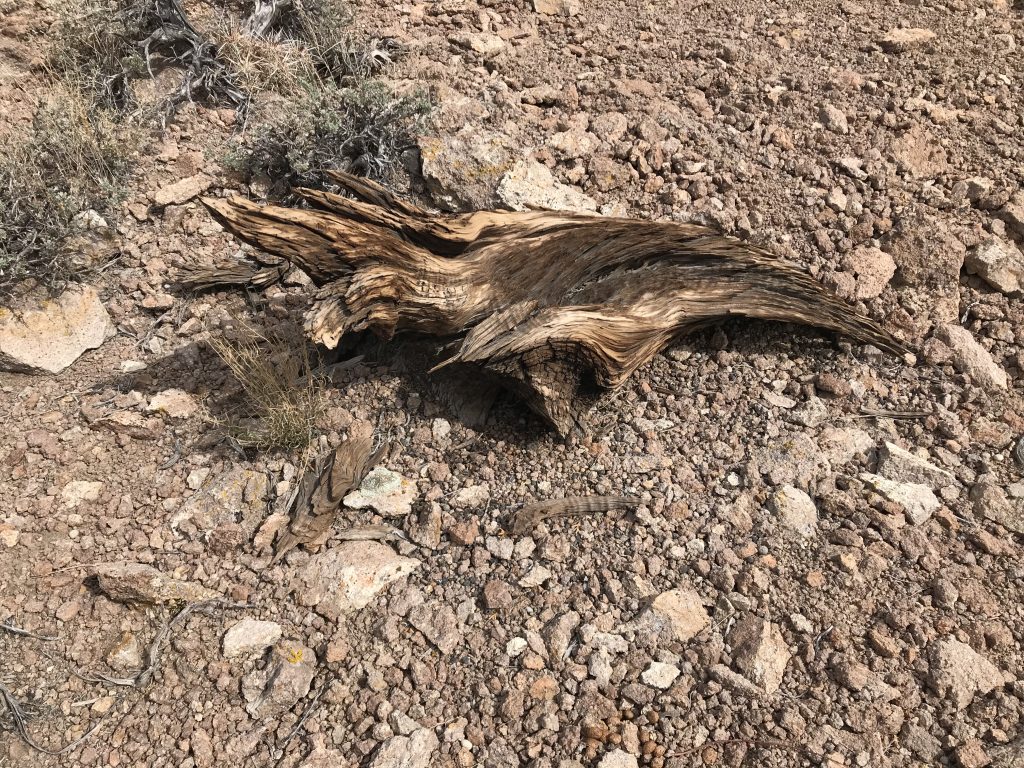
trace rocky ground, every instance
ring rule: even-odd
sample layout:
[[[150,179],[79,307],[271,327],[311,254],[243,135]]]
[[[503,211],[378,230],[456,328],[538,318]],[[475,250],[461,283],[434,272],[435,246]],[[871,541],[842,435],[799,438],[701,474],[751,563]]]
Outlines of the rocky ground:
[[[0,766],[549,766],[1008,766],[1024,764],[1024,593],[1021,539],[1024,534],[1024,255],[1024,9],[1005,0],[811,3],[679,0],[647,5],[595,0],[501,0],[395,4],[365,0],[353,6],[360,35],[395,38],[403,51],[386,75],[399,87],[428,89],[436,106],[431,128],[405,160],[417,169],[408,188],[422,202],[447,209],[536,204],[710,223],[793,259],[921,350],[916,367],[813,331],[738,321],[680,342],[597,403],[588,433],[561,441],[507,395],[480,419],[475,383],[426,379],[417,343],[362,344],[362,361],[334,369],[320,449],[374,430],[386,448],[378,470],[344,509],[332,539],[314,553],[298,548],[274,564],[270,544],[301,468],[300,457],[281,451],[238,453],[216,427],[240,402],[239,384],[204,342],[245,314],[269,328],[293,329],[309,296],[302,279],[253,296],[178,293],[167,281],[176,261],[217,258],[239,250],[194,198],[249,191],[217,164],[218,150],[237,128],[230,110],[186,109],[140,160],[134,191],[101,237],[115,238],[123,257],[63,303],[67,332],[52,305],[19,320],[0,312],[0,357],[60,372],[0,373],[0,657],[0,683],[24,711],[28,737],[52,752],[89,735],[60,757],[32,749],[0,713]],[[6,121],[30,119],[37,86],[35,42],[46,37],[46,15],[31,6],[0,17],[0,100]],[[507,515],[526,501],[592,493],[638,495],[635,512],[550,521],[523,538],[506,534]],[[341,527],[386,523],[408,539],[342,541]]]

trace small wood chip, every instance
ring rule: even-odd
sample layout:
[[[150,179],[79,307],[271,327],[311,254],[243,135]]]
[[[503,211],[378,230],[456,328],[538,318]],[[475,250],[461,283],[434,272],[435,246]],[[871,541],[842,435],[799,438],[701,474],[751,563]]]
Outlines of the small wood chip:
[[[339,531],[338,536],[342,541],[371,540],[406,539],[405,534],[400,530],[394,527],[385,525],[367,525],[349,528]]]
[[[641,503],[640,499],[634,497],[616,496],[587,496],[585,497],[573,497],[536,502],[526,505],[511,515],[511,533],[516,536],[528,535],[537,525],[545,519],[594,513],[601,513],[633,508]]]
[[[278,561],[289,551],[300,544],[316,544],[326,538],[337,515],[342,499],[361,482],[368,471],[379,459],[383,451],[383,445],[374,452],[371,436],[352,437],[342,444],[331,454],[318,460],[316,466],[301,479],[295,498],[290,526],[279,534],[274,561]]]

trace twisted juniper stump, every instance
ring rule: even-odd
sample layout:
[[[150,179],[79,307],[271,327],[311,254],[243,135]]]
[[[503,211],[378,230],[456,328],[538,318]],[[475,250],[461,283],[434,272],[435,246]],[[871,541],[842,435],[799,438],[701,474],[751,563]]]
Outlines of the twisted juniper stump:
[[[544,211],[514,212],[486,211],[457,215],[434,215],[399,199],[377,184],[344,173],[330,174],[353,198],[311,189],[296,189],[310,208],[259,205],[241,197],[203,200],[217,219],[236,236],[305,270],[320,289],[305,328],[314,341],[333,349],[345,333],[368,329],[388,339],[401,330],[461,339],[461,346],[437,368],[454,363],[472,364],[499,376],[564,435],[576,421],[579,388],[589,382],[613,388],[677,337],[730,316],[792,322],[833,330],[900,355],[906,346],[874,321],[859,315],[804,272],[759,249],[700,226]],[[266,284],[284,268],[271,264],[255,274],[213,269],[194,271],[188,282],[197,286],[247,281]]]

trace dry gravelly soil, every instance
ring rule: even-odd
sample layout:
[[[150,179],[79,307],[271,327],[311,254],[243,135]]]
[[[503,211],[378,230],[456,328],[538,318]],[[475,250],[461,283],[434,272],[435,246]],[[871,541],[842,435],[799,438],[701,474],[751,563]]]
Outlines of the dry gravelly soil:
[[[0,680],[26,709],[31,736],[54,750],[101,724],[87,741],[59,758],[31,750],[11,730],[0,731],[0,766],[553,766],[1024,765],[1023,482],[1012,449],[1023,432],[1024,305],[961,266],[994,240],[1009,249],[1024,236],[1024,112],[1024,11],[1003,0],[793,2],[565,0],[567,14],[545,15],[524,1],[356,4],[358,35],[395,37],[404,49],[386,76],[426,87],[437,105],[431,131],[454,154],[477,142],[529,152],[608,211],[634,216],[709,221],[796,260],[922,350],[915,367],[831,337],[788,327],[736,322],[683,341],[598,403],[589,435],[561,441],[514,401],[501,398],[484,423],[471,427],[436,384],[419,375],[404,347],[368,347],[362,364],[336,371],[326,426],[328,443],[375,423],[387,442],[384,464],[416,485],[407,542],[328,542],[319,554],[385,548],[420,562],[361,608],[339,612],[311,604],[310,553],[300,548],[272,566],[263,523],[287,495],[296,457],[272,452],[242,458],[218,437],[207,415],[223,415],[239,388],[203,340],[245,302],[230,294],[179,295],[166,282],[176,259],[222,257],[238,249],[195,201],[147,212],[150,192],[202,170],[230,195],[240,184],[217,165],[217,149],[234,131],[229,112],[187,109],[141,161],[134,193],[116,220],[125,257],[94,282],[117,326],[117,335],[54,378],[0,373],[0,618],[52,641],[0,632]],[[142,562],[246,606],[193,613],[175,627],[153,677],[140,689],[89,680],[134,674],[149,643],[179,607],[116,602],[96,585],[93,563]],[[38,81],[32,61],[48,27],[44,9],[28,3],[0,20],[0,101],[7,120],[28,119]],[[644,500],[636,511],[550,522],[518,540],[503,533],[504,516],[525,501],[590,493],[631,493]],[[273,653],[224,656],[223,633],[243,617],[278,623],[286,643]],[[307,295],[293,284],[254,298],[256,320],[271,327],[297,323]],[[186,419],[146,410],[156,392],[182,388],[202,407]],[[469,159],[448,168],[473,195],[496,173]],[[271,700],[245,708],[254,688],[273,670]],[[898,26],[932,31],[905,44],[882,42]],[[370,510],[346,510],[340,525],[384,522]],[[412,179],[410,192],[429,204],[422,179]],[[146,363],[144,371],[121,373],[128,359]]]

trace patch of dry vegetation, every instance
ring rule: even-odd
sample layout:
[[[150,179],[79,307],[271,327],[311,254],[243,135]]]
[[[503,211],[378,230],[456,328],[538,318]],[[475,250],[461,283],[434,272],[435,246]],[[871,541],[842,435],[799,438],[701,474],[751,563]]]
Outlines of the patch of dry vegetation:
[[[245,113],[254,97],[264,95],[228,155],[228,164],[254,178],[273,180],[269,187],[274,194],[285,194],[292,185],[322,186],[321,169],[344,169],[378,178],[387,176],[411,143],[412,132],[429,108],[424,98],[401,96],[374,76],[391,58],[389,46],[376,40],[365,46],[354,45],[348,35],[349,7],[338,0],[262,1],[257,8],[274,10],[257,25],[257,13],[246,22],[228,24],[222,8],[203,30],[189,19],[181,0],[55,0],[58,19],[51,32],[48,68],[53,90],[49,105],[40,110],[30,133],[0,138],[0,297],[26,276],[53,287],[75,276],[78,266],[66,249],[76,216],[90,209],[106,215],[122,195],[145,129],[164,125],[185,103],[235,107]],[[147,95],[140,83],[167,69],[175,71],[168,93]]]
[[[0,137],[0,297],[8,296],[18,282],[29,276],[49,288],[57,288],[83,268],[64,244],[76,230],[75,216],[90,209],[104,215],[119,201],[123,183],[130,171],[138,142],[138,132],[132,128],[115,122],[106,111],[91,109],[87,98],[72,87],[59,87],[37,113],[29,132]]]
[[[328,84],[282,103],[273,105],[268,114],[242,138],[227,159],[229,165],[253,178],[260,178],[269,184],[270,197],[282,197],[294,186],[321,187],[325,185],[322,170],[343,170],[377,179],[387,178],[401,159],[402,153],[412,147],[415,129],[430,111],[429,102],[422,96],[397,96],[387,85],[369,79],[349,88]]]
[[[413,146],[412,136],[431,108],[424,94],[402,95],[376,77],[391,60],[393,49],[387,41],[374,40],[365,45],[354,45],[346,30],[350,21],[347,6],[332,0],[297,1],[276,15],[273,27],[258,37],[236,32],[220,49],[252,93],[273,89],[282,99],[270,100],[252,116],[251,127],[227,156],[228,165],[268,184],[270,197],[286,196],[292,185],[324,187],[323,170],[343,170],[379,179],[389,177],[405,150]]]
[[[265,334],[244,321],[235,320],[234,327],[220,334],[211,334],[209,345],[227,366],[244,391],[246,402],[226,418],[218,421],[219,425],[241,445],[262,450],[276,449],[301,450],[318,436],[325,412],[326,402],[325,391],[327,380],[314,372],[307,342],[300,336],[291,340]]]

